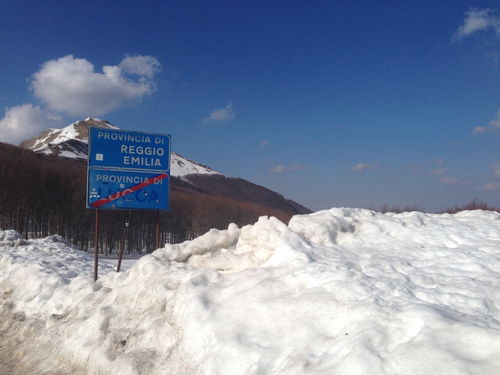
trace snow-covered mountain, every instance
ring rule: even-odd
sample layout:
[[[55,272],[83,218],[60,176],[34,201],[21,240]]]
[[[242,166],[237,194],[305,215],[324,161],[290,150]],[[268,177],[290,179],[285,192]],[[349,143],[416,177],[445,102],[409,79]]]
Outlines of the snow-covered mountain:
[[[61,129],[50,129],[35,137],[22,142],[20,147],[44,154],[80,160],[86,160],[88,149],[88,136],[89,128],[93,127],[113,129],[121,129],[107,121],[89,117],[82,120],[78,121],[67,126]],[[185,158],[174,152],[171,155],[171,175],[175,177],[184,178],[187,176],[195,174],[222,175],[222,174],[200,163]]]
[[[291,200],[287,199],[280,194],[264,187],[240,178],[228,177],[201,163],[186,158],[172,151],[171,158],[171,170],[172,182],[175,186],[192,191],[225,197],[241,201],[252,202],[293,214],[302,214],[311,212],[309,209]],[[90,127],[96,127],[114,129],[121,129],[107,121],[88,117],[60,129],[49,129],[38,136],[21,143],[19,147],[43,154],[83,161],[87,160],[88,146],[88,132]]]
[[[75,122],[64,128],[60,129],[49,129],[38,136],[22,142],[20,147],[47,155],[52,155],[69,158],[76,159],[86,160],[88,148],[88,128],[93,127],[116,129],[120,129],[106,121],[88,117],[86,119]]]

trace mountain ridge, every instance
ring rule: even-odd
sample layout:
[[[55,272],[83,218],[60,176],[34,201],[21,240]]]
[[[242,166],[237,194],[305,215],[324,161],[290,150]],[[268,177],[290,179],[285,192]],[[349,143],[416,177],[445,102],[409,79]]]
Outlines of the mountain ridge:
[[[88,128],[93,127],[122,130],[108,121],[90,117],[75,122],[61,129],[49,129],[37,136],[22,142],[19,147],[47,155],[51,155],[73,159],[86,161],[88,150]],[[171,175],[175,177],[183,177],[192,174],[222,174],[203,164],[186,158],[177,153],[171,152]]]
[[[229,177],[201,163],[185,158],[177,153],[171,152],[171,169],[172,182],[190,191],[219,196],[260,204],[292,214],[302,214],[312,212],[307,208],[286,198],[281,194],[241,178]],[[49,129],[38,136],[21,142],[20,147],[42,154],[71,159],[83,162],[87,160],[88,146],[88,128],[93,127],[116,129],[122,129],[105,120],[88,117],[71,124],[61,129]]]

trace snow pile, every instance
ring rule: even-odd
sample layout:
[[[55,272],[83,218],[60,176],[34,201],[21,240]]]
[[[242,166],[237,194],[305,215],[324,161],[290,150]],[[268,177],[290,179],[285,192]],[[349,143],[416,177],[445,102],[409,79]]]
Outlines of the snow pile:
[[[0,359],[16,358],[7,364],[9,369],[41,373],[202,374],[496,374],[500,371],[500,213],[469,211],[451,215],[436,215],[419,213],[383,214],[357,209],[333,209],[293,218],[288,226],[273,218],[263,217],[254,225],[241,228],[231,225],[224,231],[213,230],[192,241],[168,246],[142,258],[127,272],[117,274],[104,264],[98,283],[92,284],[90,256],[73,249],[58,237],[35,241],[24,241],[12,231],[0,232],[0,281],[3,342],[0,346]]]
[[[13,230],[3,230],[5,231],[0,231],[0,246],[12,246],[23,245],[27,243],[27,241],[23,238],[22,238],[20,234]]]

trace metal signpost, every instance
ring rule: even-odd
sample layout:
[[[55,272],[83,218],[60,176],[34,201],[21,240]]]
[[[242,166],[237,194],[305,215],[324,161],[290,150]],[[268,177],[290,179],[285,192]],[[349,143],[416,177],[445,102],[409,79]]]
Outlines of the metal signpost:
[[[111,129],[95,128],[89,128],[89,137],[88,170],[86,207],[96,209],[95,238],[95,257],[94,280],[97,280],[98,251],[99,235],[99,209],[157,210],[157,217],[156,230],[159,231],[159,210],[169,210],[170,143],[171,139],[170,135],[164,135]],[[158,241],[159,233],[156,233],[156,246],[159,246]],[[121,264],[121,255],[118,263]]]

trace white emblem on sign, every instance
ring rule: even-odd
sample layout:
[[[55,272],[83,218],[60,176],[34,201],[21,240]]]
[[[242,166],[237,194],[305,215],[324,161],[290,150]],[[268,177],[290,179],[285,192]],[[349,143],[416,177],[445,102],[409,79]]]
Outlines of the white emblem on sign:
[[[91,199],[99,199],[100,197],[100,196],[96,189],[94,188],[93,187],[89,195],[90,200]]]
[[[96,160],[99,161],[103,161],[103,159],[104,155],[100,153],[97,153],[96,156]]]

